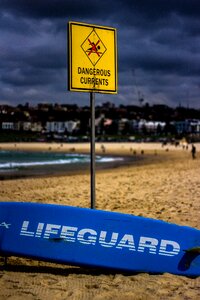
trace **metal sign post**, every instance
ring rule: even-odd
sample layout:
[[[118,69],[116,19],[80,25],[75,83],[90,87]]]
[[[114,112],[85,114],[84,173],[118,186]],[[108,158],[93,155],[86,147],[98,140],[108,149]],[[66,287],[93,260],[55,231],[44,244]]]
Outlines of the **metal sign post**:
[[[92,92],[90,94],[90,100],[91,118],[91,128],[90,147],[90,156],[91,156],[90,160],[91,186],[91,209],[95,209],[95,94],[96,93]]]
[[[95,92],[101,93],[116,94],[117,92],[117,49],[116,45],[117,39],[115,28],[75,22],[69,22],[68,27],[68,43],[69,47],[68,56],[69,63],[68,74],[68,87],[69,91],[82,92],[90,92],[91,126],[90,153],[91,163],[91,208],[95,210]]]

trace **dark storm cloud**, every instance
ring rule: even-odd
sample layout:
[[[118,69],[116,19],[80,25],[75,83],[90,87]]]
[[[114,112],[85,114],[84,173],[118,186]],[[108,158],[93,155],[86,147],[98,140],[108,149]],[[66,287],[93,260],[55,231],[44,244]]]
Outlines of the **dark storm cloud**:
[[[35,0],[0,0],[0,103],[17,103],[31,101],[75,102],[79,104],[85,104],[89,95],[81,93],[66,93],[67,71],[67,21],[72,20],[117,27],[118,33],[119,94],[114,96],[98,95],[97,101],[112,101],[125,104],[137,102],[139,92],[145,95],[145,100],[153,104],[161,102],[166,104],[175,105],[186,100],[188,93],[194,106],[199,107],[199,99],[200,83],[199,79],[200,61],[200,6],[198,0],[136,0],[102,1],[90,0],[86,2],[81,0],[45,0],[41,1]]]
[[[73,16],[71,17],[86,18],[95,18],[99,15],[106,14],[107,10],[114,11],[118,4],[113,1],[105,1],[87,0],[87,2],[79,0],[80,1],[72,0],[42,0],[44,1],[37,0],[31,1],[33,0],[12,0],[8,2],[7,0],[2,0],[2,9],[11,13],[15,15],[24,17],[24,16],[33,18],[37,19],[41,19],[45,18],[48,19],[52,19],[63,18]]]
[[[174,13],[185,16],[199,17],[200,9],[199,0],[170,0],[166,1],[158,0],[130,0],[106,1],[88,0],[87,2],[79,0],[80,1],[74,0],[42,0],[44,1],[36,0],[9,0],[11,1],[3,0],[1,2],[2,10],[9,11],[16,15],[38,18],[60,18],[70,14],[76,17],[91,17],[91,11],[94,16],[102,15],[102,19],[104,18],[103,13],[105,15],[113,13],[120,15],[123,13],[129,14],[127,13],[135,14],[136,16],[143,16],[147,20],[152,19],[160,19]],[[126,15],[122,16],[126,19]]]

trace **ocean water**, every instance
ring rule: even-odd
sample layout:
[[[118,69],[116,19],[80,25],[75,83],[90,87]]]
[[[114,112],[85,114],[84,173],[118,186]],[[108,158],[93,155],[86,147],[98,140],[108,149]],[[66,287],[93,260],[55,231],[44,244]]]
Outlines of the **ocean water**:
[[[19,169],[23,169],[27,167],[36,166],[58,165],[71,164],[90,163],[90,155],[84,154],[71,154],[67,153],[45,152],[41,152],[19,151],[8,151],[0,150],[0,172],[6,170]],[[103,163],[117,161],[117,160],[122,162],[123,158],[117,157],[96,156],[96,163]]]

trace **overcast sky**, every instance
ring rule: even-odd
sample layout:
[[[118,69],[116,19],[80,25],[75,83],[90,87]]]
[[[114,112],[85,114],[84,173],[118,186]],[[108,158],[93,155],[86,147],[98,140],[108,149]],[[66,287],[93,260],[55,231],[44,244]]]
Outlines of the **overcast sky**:
[[[76,104],[80,105],[89,105],[89,93],[69,92],[67,88],[67,21],[74,21],[114,27],[117,29],[118,43],[118,95],[96,94],[96,105],[109,101],[118,105],[139,104],[138,95],[144,96],[144,103],[155,104],[164,104],[174,107],[179,105],[200,108],[200,0],[100,0],[56,0],[0,0],[0,104],[18,105],[28,102],[32,105],[43,102]]]

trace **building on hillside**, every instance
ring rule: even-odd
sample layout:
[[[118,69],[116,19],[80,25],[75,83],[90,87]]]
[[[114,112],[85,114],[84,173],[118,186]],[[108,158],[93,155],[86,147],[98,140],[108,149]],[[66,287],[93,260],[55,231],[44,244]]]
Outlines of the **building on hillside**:
[[[72,121],[47,121],[46,124],[46,132],[57,133],[66,133],[64,132],[73,133],[79,127],[80,123],[80,121],[74,121],[70,120]]]

